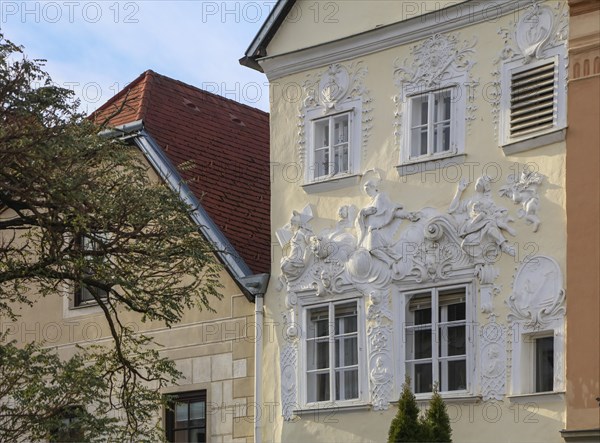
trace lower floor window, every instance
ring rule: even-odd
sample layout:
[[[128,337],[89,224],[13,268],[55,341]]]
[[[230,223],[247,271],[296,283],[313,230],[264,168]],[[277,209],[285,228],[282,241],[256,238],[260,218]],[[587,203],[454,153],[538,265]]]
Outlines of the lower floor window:
[[[171,398],[169,402],[169,407],[166,413],[166,437],[169,442],[206,442],[206,391],[195,391],[176,395]]]
[[[331,303],[307,309],[306,314],[307,330],[306,347],[306,398],[308,403],[316,402],[353,400],[359,398],[359,360],[358,305],[356,301],[349,302]]]
[[[467,328],[466,287],[458,288],[437,288],[410,294],[407,305],[406,320],[404,328],[406,349],[405,358],[407,375],[410,377],[414,393],[432,393],[434,383],[439,383],[439,391],[464,391],[468,388],[467,369]]]

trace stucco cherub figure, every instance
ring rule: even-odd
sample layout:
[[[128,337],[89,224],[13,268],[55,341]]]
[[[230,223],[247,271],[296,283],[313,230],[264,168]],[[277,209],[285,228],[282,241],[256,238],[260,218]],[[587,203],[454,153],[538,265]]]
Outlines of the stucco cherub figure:
[[[466,218],[459,229],[459,234],[463,239],[461,246],[463,250],[472,256],[479,256],[483,254],[487,244],[493,243],[502,251],[512,256],[516,253],[514,246],[508,242],[504,235],[504,231],[515,237],[516,231],[507,224],[513,221],[505,208],[496,206],[491,197],[490,177],[484,176],[477,179],[475,186],[475,195],[469,199],[461,200],[462,195],[470,183],[464,179],[459,182],[456,193],[448,211],[450,214],[454,214],[459,218]]]
[[[307,254],[308,248],[314,235],[311,229],[307,225],[304,215],[294,210],[288,227],[292,235],[290,240],[288,253],[282,258],[280,264],[283,275],[289,280],[299,277],[304,270],[308,261]]]
[[[518,213],[518,218],[525,218],[525,221],[533,225],[533,232],[537,232],[540,224],[540,220],[537,214],[539,207],[539,198],[537,192],[537,186],[541,184],[543,180],[542,175],[525,167],[520,176],[515,174],[508,177],[507,184],[500,189],[500,195],[511,199],[516,204],[521,204],[522,206]]]
[[[364,208],[360,211],[356,222],[358,234],[358,247],[362,247],[369,251],[371,255],[386,263],[390,268],[401,259],[392,249],[393,236],[397,229],[401,220],[406,219],[414,222],[419,220],[418,213],[409,212],[404,210],[402,205],[393,203],[385,193],[379,192],[379,180],[367,180],[364,185],[364,189],[366,193],[371,199],[370,205]]]

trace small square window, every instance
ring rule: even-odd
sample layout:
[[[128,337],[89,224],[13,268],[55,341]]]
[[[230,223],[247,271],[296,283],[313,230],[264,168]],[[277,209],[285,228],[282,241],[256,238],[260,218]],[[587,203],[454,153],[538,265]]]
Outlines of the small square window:
[[[168,406],[166,413],[166,437],[169,442],[207,442],[206,429],[206,391],[194,391],[173,396],[169,399]]]
[[[534,357],[535,369],[534,380],[535,392],[550,392],[554,390],[554,337],[549,337],[536,338],[534,342],[534,349],[535,359]]]

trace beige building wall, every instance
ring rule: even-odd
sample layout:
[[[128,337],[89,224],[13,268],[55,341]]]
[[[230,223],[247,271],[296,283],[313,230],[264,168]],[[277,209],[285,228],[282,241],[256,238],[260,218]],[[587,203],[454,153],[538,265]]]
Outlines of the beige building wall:
[[[254,305],[246,298],[226,271],[222,269],[219,281],[224,286],[219,290],[223,296],[222,300],[213,299],[208,302],[215,312],[197,309],[186,309],[180,322],[168,328],[158,321],[142,321],[138,314],[122,311],[121,316],[123,323],[152,338],[161,346],[161,354],[175,361],[177,369],[183,374],[178,384],[164,389],[164,394],[206,390],[207,438],[212,443],[234,442],[239,443],[253,442],[253,427],[255,410],[254,399],[254,342],[255,334]],[[68,296],[54,295],[40,298],[32,291],[30,299],[36,301],[31,307],[23,306],[18,311],[19,317],[15,322],[0,317],[0,330],[7,332],[7,339],[23,343],[37,341],[57,350],[61,356],[67,358],[77,352],[76,347],[99,344],[110,345],[112,338],[103,313],[98,306],[73,307],[69,296],[74,292],[66,283],[62,289]],[[11,217],[11,212],[5,211],[0,217]],[[150,170],[153,179],[158,180],[157,176]]]
[[[396,166],[400,164],[401,152],[394,134],[397,106],[393,99],[399,92],[394,80],[394,62],[414,59],[412,49],[425,41],[427,34],[394,47],[373,51],[357,57],[336,55],[334,59],[350,70],[359,64],[367,70],[360,85],[368,92],[370,112],[368,117],[369,137],[361,143],[360,173],[376,168],[383,171],[381,190],[410,212],[430,207],[443,212],[447,210],[461,178],[466,178],[472,183],[465,193],[466,198],[473,196],[473,182],[484,173],[492,177],[492,196],[497,204],[506,208],[515,219],[513,225],[518,235],[508,238],[518,249],[514,258],[504,254],[495,264],[500,274],[494,284],[498,289],[493,298],[493,310],[498,322],[509,331],[507,299],[511,296],[517,270],[527,258],[538,255],[555,258],[562,276],[566,274],[566,211],[565,172],[566,150],[564,141],[549,142],[521,152],[506,153],[499,145],[498,110],[493,93],[499,67],[497,58],[511,44],[512,34],[502,35],[502,29],[513,30],[522,13],[512,12],[486,21],[465,23],[462,27],[443,33],[455,37],[461,45],[476,41],[473,53],[467,56],[474,63],[469,76],[478,83],[471,89],[473,111],[465,136],[464,163],[409,175],[399,175]],[[359,210],[369,206],[370,199],[363,192],[360,179],[337,189],[310,190],[304,187],[305,153],[299,143],[303,102],[307,92],[302,87],[322,75],[329,65],[328,49],[335,53],[335,43],[314,49],[315,58],[311,62],[307,51],[289,52],[371,29],[378,23],[388,24],[401,20],[402,5],[415,2],[341,2],[340,7],[352,9],[338,27],[324,23],[284,23],[270,44],[263,66],[272,83],[271,110],[271,159],[274,169],[272,189],[272,233],[288,224],[293,211],[300,211],[310,203],[314,217],[309,224],[315,234],[334,227],[341,205],[353,205]],[[462,398],[447,398],[454,442],[559,442],[566,422],[565,394],[562,388],[550,395],[517,395],[513,388],[513,349],[520,338],[510,332],[506,344],[506,361],[505,394],[501,400],[482,400],[480,393]],[[273,421],[263,422],[263,441],[281,442],[319,441],[370,442],[385,441],[396,407],[377,412],[368,401],[361,407],[321,409],[308,411],[296,410],[293,420],[285,421],[280,408]],[[289,308],[285,285],[279,292],[272,283],[265,297],[265,313],[268,324],[274,325],[277,336],[264,344],[262,389],[265,403],[281,403],[283,362],[279,359],[290,340],[285,328]],[[542,222],[538,232],[532,232],[532,226],[516,216],[519,207],[499,195],[499,188],[505,185],[509,176],[529,165],[545,176],[539,192],[539,212]],[[481,312],[481,300],[478,292],[475,323],[478,328],[490,322],[489,314]],[[288,253],[276,245],[274,249],[272,275],[280,274],[279,262]],[[482,355],[476,354],[477,380],[482,369]],[[306,69],[294,68],[293,60],[314,66]],[[393,396],[397,400],[402,380],[396,380]],[[289,70],[298,72],[288,74],[279,69],[278,60]],[[370,306],[365,295],[365,311]],[[553,8],[557,2],[546,2]]]
[[[600,242],[600,212],[598,203],[600,196],[600,3],[595,1],[570,1],[571,15],[569,47],[570,51],[569,111],[569,127],[567,135],[567,235],[568,290],[567,379],[567,423],[565,437],[570,441],[596,441],[600,436],[600,342],[600,256],[598,246]]]

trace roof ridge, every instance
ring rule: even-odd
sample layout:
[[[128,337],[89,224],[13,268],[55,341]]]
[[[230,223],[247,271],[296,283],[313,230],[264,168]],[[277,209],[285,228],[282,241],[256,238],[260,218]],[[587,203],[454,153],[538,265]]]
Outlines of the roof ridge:
[[[145,115],[147,110],[150,103],[150,98],[153,82],[154,76],[160,75],[150,69],[145,71],[142,75],[144,76],[144,81],[142,86],[140,103],[136,117],[136,120],[144,120]]]
[[[249,109],[255,111],[257,111],[263,114],[268,115],[269,113],[260,109],[237,101],[221,95],[210,92],[193,85],[170,77],[153,71],[149,70],[150,73],[157,77],[163,78],[169,81],[197,91],[204,94],[211,96],[219,100],[226,101],[230,102],[237,106],[241,106]]]

